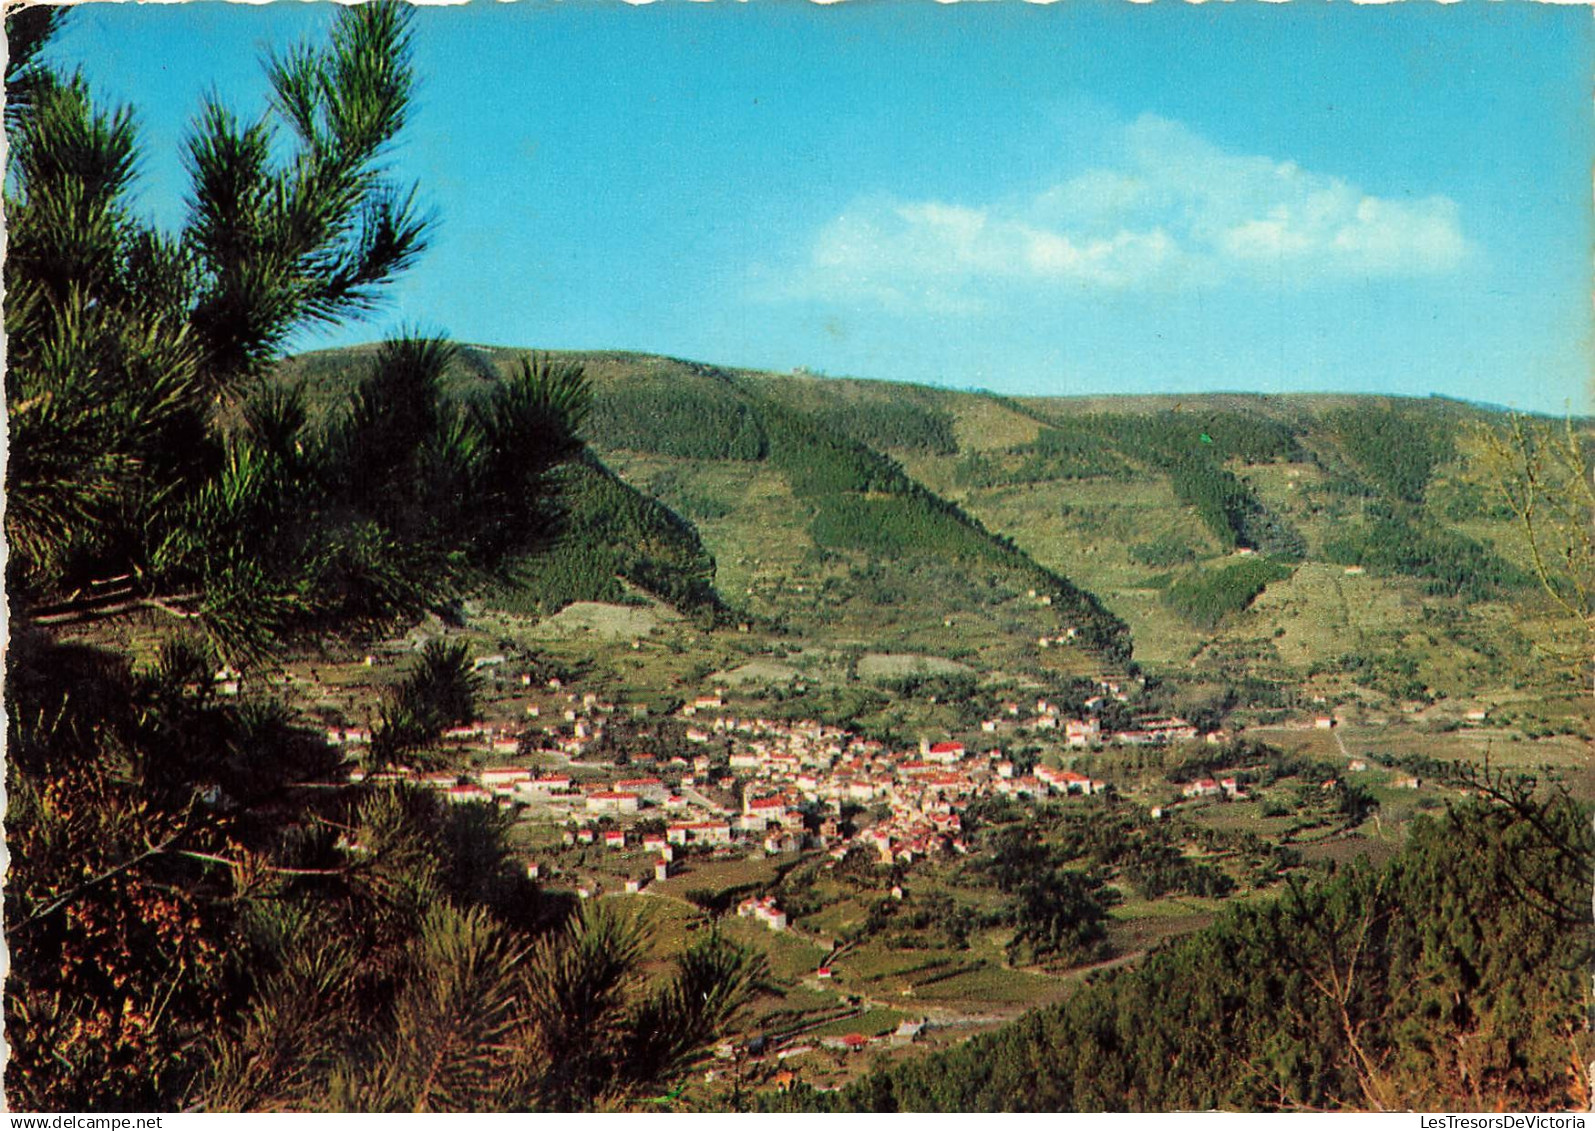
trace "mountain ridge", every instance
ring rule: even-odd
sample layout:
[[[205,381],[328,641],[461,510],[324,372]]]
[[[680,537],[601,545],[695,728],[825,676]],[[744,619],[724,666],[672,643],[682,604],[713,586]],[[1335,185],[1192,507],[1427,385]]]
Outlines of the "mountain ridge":
[[[1533,591],[1513,520],[1477,466],[1481,436],[1506,422],[1501,414],[1453,400],[1379,395],[1243,393],[1109,397],[1024,397],[858,378],[753,370],[632,351],[535,351],[585,368],[594,393],[586,436],[595,461],[653,514],[627,545],[654,548],[628,563],[597,553],[590,586],[567,586],[562,599],[615,599],[615,578],[719,623],[758,622],[779,633],[1032,670],[1047,677],[1096,675],[1131,663],[1217,685],[1262,677],[1279,684],[1314,682],[1316,695],[1408,693],[1408,702],[1466,693],[1482,669],[1512,684],[1535,680]],[[279,370],[325,398],[348,384],[367,348],[299,354]],[[483,388],[528,351],[468,343],[446,379],[459,393]],[[1274,562],[1267,570],[1229,568],[1250,553]],[[591,532],[605,525],[589,514],[575,523]]]

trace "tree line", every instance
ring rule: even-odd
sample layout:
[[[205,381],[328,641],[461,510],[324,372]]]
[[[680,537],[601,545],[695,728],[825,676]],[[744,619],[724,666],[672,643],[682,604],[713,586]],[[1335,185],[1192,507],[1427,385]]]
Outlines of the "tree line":
[[[969,451],[954,469],[954,482],[961,486],[991,487],[1064,480],[1110,477],[1123,479],[1135,475],[1135,470],[1116,450],[1103,442],[1103,434],[1092,418],[1059,417],[1054,424],[1042,428],[1032,442],[1012,446],[999,453]]]
[[[959,448],[952,416],[944,411],[896,400],[863,400],[817,413],[823,425],[859,443],[879,450],[922,453],[944,456],[957,455]]]
[[[592,434],[601,437],[604,447],[693,459],[755,461],[765,459],[769,446],[756,413],[732,390],[709,378],[683,383],[679,379],[631,377],[623,381],[607,383],[594,393],[592,409]]]
[[[560,537],[512,560],[488,597],[494,604],[512,611],[549,616],[575,601],[621,601],[625,582],[709,624],[720,624],[731,616],[714,585],[716,562],[703,545],[695,527],[660,501],[633,488],[589,454],[568,462],[555,474],[560,500]]]
[[[810,531],[819,545],[860,550],[879,556],[925,555],[1000,568],[1018,581],[1053,593],[1055,612],[1076,624],[1082,643],[1112,662],[1127,662],[1131,645],[1128,627],[1088,592],[1035,562],[1004,536],[993,534],[954,503],[930,491],[909,477],[893,459],[826,429],[816,417],[765,400],[760,413],[771,443],[770,460],[784,472],[796,495],[817,507]]]
[[[1392,499],[1411,503],[1421,503],[1436,468],[1455,456],[1454,442],[1449,434],[1433,424],[1393,408],[1378,409],[1361,408],[1329,414],[1324,423],[1333,431],[1342,449],[1359,470]]]
[[[1053,450],[1068,458],[1085,459],[1095,450],[1097,460],[1109,458],[1106,453],[1147,466],[1167,476],[1180,503],[1192,507],[1225,548],[1247,547],[1285,557],[1299,557],[1305,552],[1305,540],[1282,517],[1268,510],[1248,485],[1223,465],[1230,458],[1256,463],[1298,459],[1303,453],[1293,426],[1262,416],[1220,411],[1192,413],[1166,410],[1152,413],[1099,413],[1065,416],[1053,414],[1044,417],[1049,427],[1035,443],[1037,455]]]

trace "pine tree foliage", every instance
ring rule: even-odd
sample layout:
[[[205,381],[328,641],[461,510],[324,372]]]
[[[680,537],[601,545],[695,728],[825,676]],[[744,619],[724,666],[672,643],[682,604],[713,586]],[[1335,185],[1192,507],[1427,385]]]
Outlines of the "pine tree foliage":
[[[317,1106],[325,1080],[335,1064],[334,1052],[354,1040],[347,1028],[357,956],[347,941],[317,928],[309,910],[300,906],[259,907],[255,912],[261,927],[275,928],[266,949],[281,957],[281,965],[262,978],[233,1039],[215,1044],[207,1074],[212,1082],[201,1101],[211,1110],[295,1110]]]
[[[234,891],[230,874],[208,861],[234,858],[242,830],[237,822],[216,819],[201,800],[206,789],[223,781],[243,795],[257,781],[229,755],[249,737],[244,721],[182,685],[193,658],[177,647],[142,674],[96,649],[56,643],[24,626],[12,636],[7,683],[7,833],[12,862],[3,897],[10,963],[5,1002],[8,1043],[7,1096],[14,1109],[156,1108],[195,1071],[195,1016],[216,1016],[225,1006],[224,960],[230,916],[223,910]],[[304,772],[287,748],[253,748],[270,760],[276,773]]]
[[[194,181],[186,236],[203,266],[190,314],[211,392],[261,372],[302,324],[334,323],[374,308],[382,284],[410,264],[423,248],[428,223],[416,206],[413,191],[384,180],[379,159],[405,122],[412,87],[410,18],[402,5],[364,4],[336,23],[325,49],[302,45],[269,60],[267,69],[277,118],[292,131],[292,151],[280,165],[271,157],[280,140],[270,117],[245,125],[215,99],[204,105],[187,153]]]
[[[192,184],[187,221],[175,235],[158,231],[135,213],[136,129],[130,110],[96,108],[85,79],[52,72],[39,53],[60,16],[32,8],[8,16],[7,129],[13,154],[5,205],[11,243],[5,266],[10,454],[6,481],[14,626],[6,671],[7,751],[7,1101],[14,1109],[465,1110],[596,1101],[690,1059],[693,1050],[634,1052],[637,1000],[669,1031],[707,1040],[746,994],[736,979],[702,1002],[647,989],[639,946],[604,949],[630,927],[561,933],[565,908],[516,869],[502,814],[411,790],[348,785],[340,753],[273,699],[216,695],[217,666],[311,628],[346,633],[417,613],[493,576],[503,556],[558,536],[553,471],[579,454],[589,388],[580,369],[533,358],[472,400],[449,396],[441,384],[453,347],[413,335],[384,345],[342,412],[313,417],[302,391],[266,378],[297,331],[366,313],[424,245],[427,224],[410,189],[388,182],[382,165],[412,96],[408,9],[380,1],[339,12],[325,47],[301,46],[268,60],[272,110],[248,121],[212,101],[200,113],[186,152]],[[462,648],[428,648],[400,697],[426,739],[474,715],[474,679]],[[553,1008],[538,993],[611,1004],[588,1016],[592,1045],[615,1053],[572,1090],[532,1050],[551,1048]],[[56,624],[154,609],[170,631],[156,658],[140,666],[105,649],[55,639]]]
[[[522,1040],[522,1087],[538,1106],[556,1110],[589,1110],[600,1105],[622,1104],[648,1089],[678,1076],[722,1034],[734,1014],[759,988],[765,971],[762,958],[715,935],[677,956],[671,974],[652,989],[643,985],[637,973],[647,947],[642,922],[624,919],[608,909],[588,905],[569,920],[563,932],[540,938],[531,952],[525,973],[528,1007]]]
[[[325,47],[301,46],[267,60],[272,109],[247,122],[213,99],[202,108],[185,149],[191,184],[187,220],[175,234],[159,230],[136,213],[137,132],[131,110],[97,108],[82,75],[61,76],[41,61],[40,48],[60,18],[17,12],[7,23],[18,49],[7,69],[7,129],[14,153],[5,202],[10,244],[5,266],[10,432],[6,520],[13,589],[56,617],[148,606],[197,620],[231,651],[249,650],[321,616],[387,615],[459,584],[471,555],[454,561],[430,544],[406,547],[404,527],[373,520],[368,502],[331,493],[349,469],[327,464],[337,447],[309,434],[301,405],[261,387],[268,369],[297,332],[371,312],[387,284],[420,254],[430,225],[410,189],[387,179],[385,154],[406,119],[413,84],[408,10],[382,1],[340,12]],[[480,456],[468,470],[510,493],[575,451],[581,384],[568,376],[562,383],[510,383],[492,399],[499,407],[531,400],[563,406],[543,420],[543,432],[506,450],[473,451],[462,406],[448,407],[451,425],[411,438],[437,475],[425,481],[437,497],[458,486],[460,457]],[[390,366],[433,362],[444,346],[412,343],[391,350]],[[251,397],[262,402],[236,431],[222,426]],[[387,564],[408,549],[419,565],[409,572]],[[324,519],[339,508],[353,513],[329,526]]]
[[[463,404],[444,396],[439,385],[454,348],[436,339],[405,338],[384,343],[341,415],[312,429],[299,388],[266,388],[242,405],[240,426],[224,438],[222,467],[180,507],[179,522],[152,553],[152,572],[171,588],[196,594],[196,615],[226,648],[245,651],[296,630],[323,624],[381,625],[406,610],[445,604],[453,595],[494,578],[511,552],[546,544],[558,528],[556,468],[578,454],[587,383],[579,369],[532,361],[477,400]]]
[[[628,1104],[643,1090],[677,1077],[714,1041],[757,986],[763,966],[747,952],[715,937],[677,957],[673,974],[650,986],[641,969],[647,954],[643,925],[609,911],[581,907],[562,927],[531,936],[509,926],[485,907],[435,901],[411,923],[402,942],[358,958],[348,936],[332,936],[299,911],[262,911],[271,928],[255,927],[269,971],[259,978],[242,1021],[214,1042],[198,1101],[209,1110],[336,1110],[429,1112],[522,1109],[569,1111]]]
[[[636,969],[646,950],[637,921],[624,919],[603,907],[583,907],[560,932],[542,937],[532,949],[525,973],[529,1004],[523,1043],[523,1072],[526,1083],[554,1110],[589,1108],[604,1091],[619,1058],[619,1031],[636,978]]]
[[[17,9],[6,18],[5,29],[7,52],[4,81],[6,94],[5,125],[9,129],[26,115],[36,96],[39,84],[47,79],[47,69],[39,65],[39,53],[56,32],[67,10],[60,6],[40,4]]]
[[[450,644],[435,640],[425,645],[415,668],[389,695],[379,707],[379,723],[373,735],[372,760],[375,764],[385,764],[419,751],[437,740],[448,727],[469,722],[473,717],[477,681],[465,644]]]
[[[504,1095],[505,1067],[517,1026],[521,994],[516,969],[520,956],[516,940],[480,908],[462,911],[444,903],[429,910],[406,956],[410,974],[393,1002],[390,1022],[365,1073],[344,1077],[348,1091],[337,1106],[369,1111],[470,1111],[492,1106]]]
[[[634,1006],[622,1031],[621,1077],[630,1090],[662,1084],[683,1074],[724,1031],[726,1023],[761,986],[765,972],[764,959],[715,933],[676,957],[674,969],[668,979]]]

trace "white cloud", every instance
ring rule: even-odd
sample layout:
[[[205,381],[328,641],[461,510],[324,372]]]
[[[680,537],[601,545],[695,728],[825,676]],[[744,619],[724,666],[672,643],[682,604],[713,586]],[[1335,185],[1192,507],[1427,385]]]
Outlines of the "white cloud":
[[[1024,200],[974,205],[931,200],[908,201],[879,196],[858,199],[817,233],[799,290],[841,298],[874,298],[886,304],[947,310],[986,303],[995,284],[1111,290],[1166,288],[1193,280],[1213,282],[1261,279],[1304,287],[1345,278],[1417,276],[1453,271],[1468,253],[1457,206],[1443,195],[1410,200],[1377,197],[1339,177],[1305,170],[1290,161],[1227,152],[1179,123],[1148,115],[1123,128],[1116,157]]]
[[[1108,237],[1075,240],[1066,235],[1044,230],[1025,230],[1026,262],[1035,277],[1099,284],[1110,287],[1129,287],[1151,280],[1166,270],[1178,252],[1172,237],[1160,229],[1149,231],[1121,230]]]

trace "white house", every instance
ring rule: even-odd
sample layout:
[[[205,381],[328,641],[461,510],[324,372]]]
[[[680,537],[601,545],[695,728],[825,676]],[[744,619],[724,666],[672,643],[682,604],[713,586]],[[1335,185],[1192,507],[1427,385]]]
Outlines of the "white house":
[[[1100,723],[1098,719],[1093,718],[1088,720],[1068,720],[1065,724],[1065,735],[1068,745],[1076,747],[1082,747],[1100,740],[1101,734]]]
[[[482,785],[490,789],[508,789],[518,787],[519,783],[531,780],[533,773],[530,768],[518,766],[488,767],[480,771],[479,777]]]
[[[753,918],[774,931],[784,931],[788,926],[786,913],[777,907],[772,897],[766,896],[758,899],[751,898],[744,901],[738,906],[738,915],[742,917]]]
[[[639,799],[636,794],[622,791],[598,791],[587,795],[586,802],[587,811],[593,813],[608,813],[633,814],[638,811]]]

